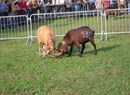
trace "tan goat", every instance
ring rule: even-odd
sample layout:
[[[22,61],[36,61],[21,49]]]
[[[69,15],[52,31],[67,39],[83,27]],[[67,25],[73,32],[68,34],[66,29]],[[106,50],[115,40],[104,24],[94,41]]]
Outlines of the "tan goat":
[[[37,30],[37,36],[39,47],[39,54],[42,54],[43,56],[47,55],[52,51],[55,49],[55,35],[52,30],[48,27],[43,25],[44,26],[40,26]]]

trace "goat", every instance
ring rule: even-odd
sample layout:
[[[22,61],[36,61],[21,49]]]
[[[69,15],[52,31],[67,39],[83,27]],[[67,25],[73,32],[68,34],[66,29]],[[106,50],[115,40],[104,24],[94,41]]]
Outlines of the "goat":
[[[119,9],[110,9],[106,10],[106,11],[105,15],[107,20],[108,20],[108,16],[111,15],[112,15],[116,16],[121,14],[121,10]],[[114,17],[114,19],[115,19],[115,18]]]
[[[75,46],[77,47],[80,54],[78,55],[81,57],[83,52],[85,48],[85,43],[90,42],[91,42],[91,43],[95,49],[95,55],[97,54],[96,43],[95,45],[94,38],[94,31],[92,31],[88,26],[84,26],[77,29],[74,29],[67,32],[67,33],[63,39],[62,42],[60,42],[57,49],[60,53],[54,56],[56,56],[56,57],[66,54],[68,54],[68,56],[71,56],[72,51],[74,46]],[[82,44],[82,48],[80,52],[80,44]],[[68,46],[70,46],[70,50],[69,48]]]
[[[44,26],[40,26],[37,30],[37,36],[39,47],[39,54],[43,53],[42,54],[43,56],[47,55],[52,51],[55,49],[55,35],[52,30],[48,27],[43,25]]]

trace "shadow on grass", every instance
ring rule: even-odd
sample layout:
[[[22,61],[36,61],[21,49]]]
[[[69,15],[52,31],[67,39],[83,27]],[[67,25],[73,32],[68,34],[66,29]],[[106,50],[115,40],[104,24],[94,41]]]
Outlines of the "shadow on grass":
[[[105,47],[97,48],[97,55],[98,53],[99,52],[104,52],[112,50],[118,47],[120,47],[120,45],[112,45],[114,46]],[[94,53],[96,51],[94,50],[90,50],[92,51],[85,52],[82,54]]]
[[[102,47],[97,49],[97,56],[99,52],[103,52],[110,51],[116,48],[120,47],[120,45],[112,45],[114,46]],[[79,53],[77,48],[74,48],[72,52],[71,57],[74,56],[79,56]],[[94,47],[93,50],[84,52],[83,51],[83,55],[88,54],[94,54],[95,52]],[[68,57],[68,54],[65,54],[62,56],[57,57],[60,58]],[[87,46],[85,49],[87,50]]]

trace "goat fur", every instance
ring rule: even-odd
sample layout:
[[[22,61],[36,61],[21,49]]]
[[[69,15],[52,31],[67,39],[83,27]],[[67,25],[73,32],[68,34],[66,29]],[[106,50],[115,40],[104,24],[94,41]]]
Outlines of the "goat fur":
[[[95,49],[95,56],[97,54],[96,45],[94,41],[94,31],[92,31],[88,26],[84,26],[82,27],[68,31],[64,38],[63,38],[62,42],[59,43],[58,48],[57,50],[62,53],[60,54],[62,55],[67,53],[69,57],[70,56],[71,56],[72,51],[74,46],[76,46],[77,47],[80,54],[78,55],[82,56],[82,54],[85,48],[85,43],[90,42],[91,42],[91,43]],[[80,44],[82,44],[82,48],[80,51]],[[67,47],[70,46],[70,49]]]
[[[52,51],[55,49],[55,44],[56,38],[55,40],[55,35],[52,30],[48,27],[43,25],[44,26],[40,26],[37,30],[37,36],[39,47],[39,54],[41,54],[42,52],[43,56],[47,55]]]

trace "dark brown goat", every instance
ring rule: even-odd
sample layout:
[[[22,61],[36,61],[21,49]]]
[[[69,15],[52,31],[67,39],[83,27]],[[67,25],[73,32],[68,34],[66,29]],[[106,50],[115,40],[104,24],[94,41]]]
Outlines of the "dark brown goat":
[[[74,46],[76,46],[77,47],[80,54],[78,55],[81,56],[82,56],[82,54],[85,48],[85,43],[90,42],[91,42],[91,43],[95,49],[95,56],[97,54],[96,45],[94,41],[94,31],[92,31],[88,26],[84,26],[77,29],[74,29],[67,32],[67,33],[63,39],[63,41],[59,43],[57,51],[58,50],[60,52],[59,56],[62,55],[66,54],[67,52],[68,56],[71,56],[72,51]],[[80,51],[80,44],[82,44],[82,48]],[[68,46],[70,46],[70,51],[68,47]]]

